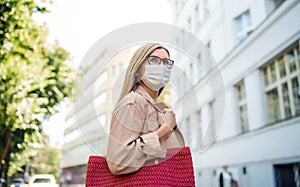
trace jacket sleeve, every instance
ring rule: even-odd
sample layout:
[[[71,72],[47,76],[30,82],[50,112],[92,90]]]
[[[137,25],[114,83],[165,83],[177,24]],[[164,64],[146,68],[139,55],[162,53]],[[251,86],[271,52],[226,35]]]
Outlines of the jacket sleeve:
[[[116,175],[131,173],[136,171],[140,169],[145,163],[148,160],[159,157],[160,158],[164,158],[166,153],[161,148],[157,133],[155,132],[151,132],[147,134],[142,134],[143,127],[146,115],[144,113],[143,107],[137,103],[135,99],[129,99],[124,105],[119,107],[113,112],[110,127],[110,134],[108,142],[107,153],[107,160],[108,166],[111,172]]]

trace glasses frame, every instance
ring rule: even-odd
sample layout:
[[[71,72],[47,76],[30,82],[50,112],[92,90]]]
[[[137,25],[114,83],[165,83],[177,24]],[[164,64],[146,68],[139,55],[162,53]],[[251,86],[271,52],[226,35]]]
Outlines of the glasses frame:
[[[170,59],[165,58],[161,58],[157,56],[152,56],[154,55],[146,57],[146,59],[150,65],[161,65],[159,64],[163,63],[163,65],[170,69],[173,68],[174,64],[174,61]],[[149,58],[157,58],[159,59],[159,63],[157,64],[153,64],[151,63]]]

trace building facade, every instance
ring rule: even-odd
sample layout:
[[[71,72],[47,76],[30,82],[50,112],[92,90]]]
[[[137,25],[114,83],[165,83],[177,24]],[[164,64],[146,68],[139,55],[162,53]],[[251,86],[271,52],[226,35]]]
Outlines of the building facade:
[[[205,0],[170,0],[173,12],[174,24],[193,34],[206,45],[211,56],[206,51],[199,48],[198,59],[191,60],[180,53],[176,57],[176,65],[182,69],[181,73],[176,73],[174,85],[184,97],[179,98],[175,95],[172,99],[175,111],[181,114],[179,125],[183,132],[187,145],[192,148],[197,186],[219,186],[219,178],[222,166],[227,165],[234,178],[238,181],[239,186],[247,187],[256,186],[300,186],[300,149],[298,141],[300,134],[300,91],[299,87],[300,79],[300,0],[258,0],[254,1],[222,0],[209,1]],[[222,75],[222,81],[216,84],[222,84],[223,89],[212,96],[206,93],[216,83],[210,82],[218,73]],[[192,92],[198,93],[196,105]],[[216,63],[215,67],[210,63],[212,58]],[[184,42],[180,37],[177,42]],[[187,80],[191,84],[186,84]]]
[[[91,57],[87,57],[80,67],[83,71],[81,76],[79,75],[77,80],[79,85],[74,99],[74,103],[70,104],[66,117],[66,127],[64,133],[63,155],[61,164],[62,170],[61,180],[63,184],[69,184],[79,186],[85,186],[86,169],[89,155],[105,155],[106,153],[107,138],[111,115],[114,103],[118,97],[116,94],[112,94],[122,86],[122,81],[124,73],[128,64],[128,60],[133,53],[133,49],[129,47],[117,53],[111,57],[107,55],[112,53],[109,48],[107,49],[103,49],[95,45],[93,49],[86,55]]]

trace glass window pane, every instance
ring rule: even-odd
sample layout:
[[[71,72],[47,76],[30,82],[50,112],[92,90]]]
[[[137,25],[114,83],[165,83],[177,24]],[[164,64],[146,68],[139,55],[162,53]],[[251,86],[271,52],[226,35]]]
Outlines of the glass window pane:
[[[281,119],[279,103],[278,94],[278,92],[277,87],[266,93],[267,99],[267,104],[268,112],[269,122],[272,123]]]
[[[73,117],[67,119],[66,123],[65,128],[66,129],[71,126],[75,123],[76,123],[76,119],[75,116],[71,116]]]
[[[77,129],[73,130],[73,131],[69,133],[64,136],[64,142],[65,144],[70,142],[80,137],[81,136],[78,129]]]
[[[274,83],[276,80],[276,67],[274,62],[271,66],[271,83]]]
[[[297,56],[298,60],[298,66],[300,69],[300,45],[298,47],[297,54],[298,58]]]
[[[242,99],[241,88],[241,85],[237,85],[236,87],[238,92],[238,97],[239,103]]]
[[[241,100],[245,100],[246,98],[245,87],[244,83],[242,84],[241,85]]]
[[[102,106],[104,102],[105,103],[107,100],[107,92],[103,92],[97,96],[94,101],[96,107]]]
[[[289,96],[288,89],[288,85],[289,84],[286,83],[282,84],[282,87],[283,101],[285,116],[285,118],[287,118],[291,117],[291,109]]]
[[[101,73],[97,79],[96,84],[97,87],[102,87],[106,80],[107,82],[108,78],[108,73],[109,72],[105,71]]]
[[[238,98],[239,102],[244,101],[246,99],[245,88],[244,83],[242,82],[240,83],[237,85],[236,84],[236,88],[238,93]]]
[[[247,11],[244,16],[244,23],[246,28],[250,26],[251,26],[252,22],[251,24],[251,16],[250,11]]]
[[[285,63],[283,57],[279,59],[278,63],[279,67],[280,77],[282,78],[286,76],[286,72]]]
[[[120,64],[120,68],[119,66],[120,70],[120,74],[125,73],[124,71],[126,70],[125,67],[125,65],[124,64]]]
[[[276,8],[285,0],[273,0]]]
[[[241,127],[241,132],[244,133],[248,131],[248,127],[247,110],[246,96],[245,89],[245,85],[243,81],[236,85],[236,87],[238,94],[238,103],[240,119]]]
[[[105,114],[102,114],[98,116],[98,119],[101,125],[101,126],[105,126],[106,125],[106,121],[107,117]]]
[[[243,23],[242,16],[238,16],[240,17],[236,18],[236,27],[238,32],[241,32],[243,29]]]
[[[268,68],[266,68],[264,69],[263,70],[264,81],[266,86],[269,85],[268,76],[268,70],[267,72]]]
[[[287,54],[287,60],[289,67],[290,73],[294,72],[295,70],[296,72],[296,64],[294,52],[293,50],[291,51]]]
[[[241,128],[242,132],[247,132],[248,130],[248,124],[247,113],[247,109],[246,105],[242,105],[240,108],[241,122]]]
[[[298,77],[296,77],[292,79],[292,84],[293,94],[294,104],[295,110],[295,114],[298,115],[300,114],[300,91],[299,86]]]
[[[280,58],[274,62],[268,64],[268,66],[262,70],[264,77],[266,93],[267,103],[269,122],[271,123],[275,122],[284,118],[289,118],[296,115],[300,115],[300,87],[299,89],[300,79],[298,71],[300,67],[300,49],[299,44],[295,44],[293,48],[286,52],[280,54]],[[271,85],[272,90],[269,89]],[[279,90],[280,92],[280,99],[279,96]],[[295,76],[297,72],[297,78]],[[278,102],[281,98],[280,103]]]

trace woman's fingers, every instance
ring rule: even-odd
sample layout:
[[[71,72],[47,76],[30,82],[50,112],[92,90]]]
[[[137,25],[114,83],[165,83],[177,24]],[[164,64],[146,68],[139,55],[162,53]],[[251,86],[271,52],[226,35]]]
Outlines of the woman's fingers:
[[[166,124],[170,127],[169,128],[173,129],[176,125],[176,117],[174,112],[172,111],[174,110],[169,109],[165,109],[164,111],[165,117],[164,115],[164,120],[163,120],[165,124]]]
[[[173,110],[171,109],[165,108],[163,111],[163,113],[169,113],[170,112],[174,114]]]

